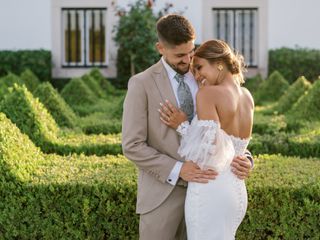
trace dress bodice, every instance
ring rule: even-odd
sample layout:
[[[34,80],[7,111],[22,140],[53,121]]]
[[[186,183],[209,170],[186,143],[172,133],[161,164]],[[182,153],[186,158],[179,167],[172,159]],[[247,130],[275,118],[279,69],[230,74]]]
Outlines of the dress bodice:
[[[229,135],[233,144],[235,151],[235,155],[243,155],[245,152],[250,141],[250,139],[244,139],[230,135]]]
[[[218,171],[222,171],[229,166],[235,155],[243,155],[249,143],[250,139],[244,139],[227,134],[221,127],[219,122],[212,120],[199,120],[197,116],[195,116],[191,123],[185,122],[180,125],[177,130],[181,136],[181,143],[178,152],[179,154],[187,159],[195,162],[202,168],[213,168]]]

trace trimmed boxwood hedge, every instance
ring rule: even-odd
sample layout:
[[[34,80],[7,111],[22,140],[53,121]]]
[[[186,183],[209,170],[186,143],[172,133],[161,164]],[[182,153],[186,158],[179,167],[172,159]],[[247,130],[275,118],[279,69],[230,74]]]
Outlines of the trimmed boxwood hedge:
[[[4,51],[0,51],[0,76],[3,76],[10,72],[20,75],[25,69],[29,69],[42,81],[49,81],[51,78],[51,71],[52,67],[51,56],[51,52],[46,50],[28,50],[10,51],[6,50]]]
[[[86,134],[101,134],[120,133],[121,131],[121,124],[122,124],[120,119],[112,118],[112,113],[108,114],[109,113],[98,112],[96,112],[92,114],[85,117],[80,118],[80,122],[81,128]]]
[[[69,83],[65,85],[61,92],[61,95],[69,105],[73,108],[74,108],[74,106],[95,104],[97,102],[98,98],[84,82],[81,78],[73,78]]]
[[[255,112],[254,116],[253,133],[260,134],[272,134],[276,135],[277,134],[281,131],[285,131],[287,127],[287,125],[286,120],[284,115],[264,115],[258,112]]]
[[[285,78],[278,71],[274,71],[269,77],[260,84],[258,90],[254,96],[254,99],[256,104],[260,104],[264,102],[273,102],[279,99],[289,87],[289,84]]]
[[[20,75],[20,77],[24,82],[29,91],[34,92],[34,91],[40,83],[40,81],[36,75],[29,69],[25,69]]]
[[[320,120],[320,79],[316,81],[315,81],[309,91],[302,95],[297,102],[293,105],[292,109],[288,112],[288,114],[295,118],[300,119],[307,120],[311,121]]]
[[[4,115],[0,114],[0,182],[1,199],[0,204],[0,235],[7,239],[138,239],[138,217],[134,214],[135,207],[137,175],[134,165],[122,156],[90,157],[73,155],[66,157],[55,155],[43,155],[32,143],[27,136],[22,134]],[[286,157],[279,155],[262,155],[255,158],[255,166],[250,178],[246,180],[249,204],[246,216],[237,233],[237,239],[241,240],[260,239],[317,239],[320,233],[320,176],[318,172],[320,165],[319,159],[305,159]]]
[[[76,115],[70,107],[60,95],[57,90],[55,90],[49,82],[44,82],[37,87],[34,93],[34,96],[37,97],[51,114],[59,126],[63,127],[72,128],[72,129],[76,128],[77,124],[77,117]]]
[[[306,78],[302,76],[303,77],[298,78],[288,89],[280,98],[276,107],[276,110],[280,113],[284,113],[290,110],[292,106],[296,103],[301,96],[311,88],[311,84]]]
[[[269,68],[268,72],[271,73],[276,70],[282,73],[285,78],[291,83],[301,76],[305,76],[309,80],[312,82],[318,78],[320,71],[320,50],[318,49],[294,48],[296,49],[284,48],[269,50],[269,59],[268,68]]]
[[[89,157],[82,155],[72,155],[64,157],[53,154],[45,155],[34,145],[26,135],[22,134],[16,126],[10,122],[3,113],[0,113],[0,213],[0,233],[1,239],[115,239],[135,239],[137,235],[138,218],[135,214],[136,172],[134,165],[122,156]]]
[[[81,77],[81,78],[83,81],[89,88],[97,97],[102,98],[106,96],[105,92],[104,92],[96,79],[95,79],[91,76],[87,74],[86,74]]]
[[[248,89],[251,93],[252,95],[256,95],[255,94],[259,87],[262,82],[264,81],[261,75],[259,74],[255,76],[250,78],[245,79],[245,82],[243,86]]]
[[[320,176],[319,171],[320,163],[319,159],[304,159],[289,157],[284,157],[280,155],[262,155],[255,158],[255,166],[251,175],[247,181],[248,197],[248,210],[245,218],[238,231],[237,239],[241,240],[258,239],[309,239],[316,240],[320,235]]]
[[[86,135],[68,132],[62,132],[58,127],[56,123],[50,114],[39,100],[34,98],[24,85],[22,88],[21,86],[15,85],[11,94],[7,94],[3,102],[1,102],[0,109],[3,112],[19,127],[21,131],[29,136],[36,145],[40,147],[43,152],[48,153],[55,153],[63,155],[67,155],[71,153],[83,153],[87,155],[94,155],[117,154],[122,152],[120,142],[120,135],[96,135],[88,136]]]
[[[23,85],[24,83],[24,81],[18,76],[12,73],[10,73],[5,76],[1,78],[0,79],[0,99],[1,101],[8,92],[9,94],[9,88],[14,86],[14,84]]]
[[[115,87],[103,76],[98,68],[94,68],[90,71],[89,75],[95,79],[103,90],[108,94],[106,95],[113,95],[116,91]]]

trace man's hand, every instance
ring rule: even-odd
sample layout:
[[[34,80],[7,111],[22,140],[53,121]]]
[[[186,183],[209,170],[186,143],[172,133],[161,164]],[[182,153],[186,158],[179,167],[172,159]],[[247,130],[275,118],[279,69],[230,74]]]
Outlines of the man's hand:
[[[232,170],[233,173],[240,179],[245,179],[248,177],[251,170],[251,163],[249,159],[247,157],[243,156],[236,156],[233,160],[231,164]]]
[[[218,174],[218,173],[213,170],[201,170],[197,164],[191,161],[187,161],[183,163],[179,176],[184,180],[188,182],[208,183],[209,180],[211,180],[215,179]]]

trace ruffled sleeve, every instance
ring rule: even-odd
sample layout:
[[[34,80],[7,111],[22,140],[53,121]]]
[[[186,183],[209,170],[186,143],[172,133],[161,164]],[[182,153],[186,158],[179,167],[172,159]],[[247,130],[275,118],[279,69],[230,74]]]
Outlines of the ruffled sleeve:
[[[190,160],[198,164],[201,169],[207,169],[211,168],[219,172],[220,172],[227,168],[231,163],[235,153],[232,141],[228,135],[220,128],[220,124],[218,122],[211,120],[198,120],[197,116],[187,128],[181,135],[181,143],[179,148],[178,153],[187,160]]]

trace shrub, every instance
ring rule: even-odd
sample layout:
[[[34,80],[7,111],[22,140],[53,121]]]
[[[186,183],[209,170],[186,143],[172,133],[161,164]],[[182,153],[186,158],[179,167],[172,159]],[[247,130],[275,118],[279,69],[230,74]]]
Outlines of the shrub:
[[[289,85],[288,83],[278,71],[275,71],[260,85],[258,90],[256,94],[255,95],[255,100],[256,104],[260,104],[263,102],[270,102],[278,100],[284,93],[287,89],[288,89]]]
[[[29,136],[32,141],[46,153],[56,153],[62,155],[67,155],[73,153],[91,155],[117,154],[121,153],[120,136],[118,135],[108,135],[88,136],[81,134],[65,132],[60,131],[55,121],[39,100],[34,98],[30,92],[26,88],[15,85],[12,93],[6,95],[5,99],[1,104],[0,110],[8,116],[12,122],[16,124],[21,131]]]
[[[60,95],[52,86],[49,82],[45,82],[45,83],[40,84],[36,89],[34,93],[35,96],[39,98],[42,103],[51,114],[55,120],[58,125],[62,127],[73,128],[77,127],[77,117],[73,111],[70,107]]]
[[[320,225],[319,221],[320,213],[320,176],[318,172],[320,165],[319,159],[304,159],[288,157],[284,157],[280,155],[260,155],[255,160],[255,167],[251,175],[247,181],[248,197],[248,208],[246,216],[237,233],[237,239],[241,240],[256,239],[317,239],[320,234]]]
[[[9,92],[9,88],[14,86],[14,84],[23,85],[24,83],[24,82],[21,78],[16,75],[12,73],[9,73],[9,74],[1,78],[0,79],[0,100],[4,98],[5,95]]]
[[[133,239],[137,237],[138,218],[135,214],[136,174],[135,166],[122,156],[89,157],[81,155],[72,155],[64,157],[52,154],[44,155],[34,145],[27,136],[21,133],[18,128],[7,119],[4,114],[0,113],[0,189],[1,195],[0,212],[0,234],[3,239],[114,239]]]
[[[73,78],[63,89],[61,92],[61,95],[72,108],[75,106],[80,105],[87,105],[94,104],[97,100],[97,98],[87,85],[85,84],[81,78]]]
[[[84,82],[95,95],[96,96],[100,98],[102,98],[106,96],[104,92],[97,81],[92,77],[89,75],[86,74],[81,77],[83,82]]]
[[[305,77],[301,77],[296,80],[280,98],[276,107],[276,110],[281,113],[287,112],[292,107],[295,102],[297,102],[300,97],[307,91],[311,88],[311,85]]]
[[[263,115],[259,113],[255,113],[254,116],[253,133],[262,134],[272,134],[276,135],[281,131],[285,131],[285,130],[287,126],[286,120],[284,115]]]
[[[15,85],[11,93],[6,95],[1,105],[1,112],[5,113],[9,117],[11,121],[17,125],[22,132],[28,135],[37,146],[40,146],[49,141],[57,141],[58,127],[55,121],[47,110],[38,99],[35,99],[25,86],[21,86]]]
[[[319,99],[320,93],[320,80],[317,80],[312,86],[308,92],[305,92],[293,106],[292,108],[288,113],[288,115],[290,115],[294,118],[312,121],[313,120],[320,120],[320,97]]]
[[[269,51],[269,73],[273,72],[273,71],[277,70],[282,73],[285,78],[291,83],[301,76],[304,76],[312,82],[317,79],[320,74],[320,64],[319,66],[320,58],[320,50],[301,48],[292,49],[288,48],[282,48]]]
[[[105,90],[105,93],[113,95],[116,90],[114,86],[102,75],[99,69],[95,68],[90,71],[89,75],[95,79],[103,90]]]
[[[258,89],[260,85],[263,81],[263,79],[261,75],[259,74],[257,75],[256,76],[251,78],[247,78],[245,81],[244,86],[245,87],[252,93],[253,96]]]
[[[27,69],[20,74],[21,79],[24,81],[24,82],[27,88],[32,92],[37,88],[40,83],[39,79],[38,78],[31,70]]]
[[[52,67],[51,58],[51,52],[46,50],[21,50],[17,51],[0,51],[0,76],[4,76],[10,72],[20,75],[25,69],[29,69],[42,81],[49,81],[51,78],[51,71]]]
[[[85,117],[81,118],[80,124],[83,131],[87,134],[101,134],[120,133],[121,131],[121,120],[112,118],[112,116],[106,116],[106,113],[98,112],[97,112]]]

